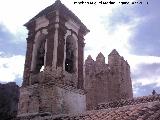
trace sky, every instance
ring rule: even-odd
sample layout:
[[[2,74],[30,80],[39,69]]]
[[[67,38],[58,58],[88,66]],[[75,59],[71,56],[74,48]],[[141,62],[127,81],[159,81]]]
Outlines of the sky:
[[[106,58],[106,64],[108,55],[115,48],[119,53],[130,64],[131,72],[131,76],[134,96],[140,96],[151,95],[154,88],[158,94],[160,92],[160,36],[159,31],[160,27],[159,0],[139,0],[138,3],[130,4],[136,0],[113,0],[114,4],[102,4],[98,2],[109,2],[109,0],[83,0],[85,2],[93,2],[97,4],[90,4],[86,3],[82,4],[79,4],[82,0],[61,0],[61,2],[67,6],[71,11],[75,13],[88,28],[90,31],[85,37],[85,59],[89,54],[95,59],[99,52],[102,52]],[[16,0],[12,1],[7,0],[1,1],[0,8],[0,83],[12,82],[14,81],[21,86],[22,80],[26,48],[26,44],[27,30],[23,25],[38,13],[45,8],[55,2],[55,0]],[[120,2],[130,2],[127,4],[123,4]]]

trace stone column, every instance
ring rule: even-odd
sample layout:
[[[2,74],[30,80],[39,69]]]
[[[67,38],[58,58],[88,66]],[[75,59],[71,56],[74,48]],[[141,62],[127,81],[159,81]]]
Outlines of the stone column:
[[[61,18],[60,16],[59,23],[58,36],[58,40],[57,55],[57,62],[56,66],[59,67],[63,68],[64,53],[65,52],[64,49],[65,39],[65,35],[67,32],[65,25],[66,19],[65,18]]]
[[[27,44],[26,55],[24,69],[23,77],[23,81],[22,86],[28,86],[29,84],[30,73],[31,69],[32,55],[33,47],[35,36],[35,24],[36,26],[35,21],[34,21],[30,23],[26,26],[29,31],[28,34],[28,38],[25,40],[27,40]]]
[[[78,83],[77,88],[80,89],[84,89],[84,85],[83,87],[84,81],[83,72],[83,68],[84,60],[83,62],[84,58],[84,48],[85,44],[84,41],[84,37],[83,32],[81,27],[78,34]]]
[[[49,21],[48,29],[47,42],[46,40],[47,44],[47,48],[46,57],[46,61],[45,65],[48,66],[52,66],[53,57],[54,43],[55,29],[55,24],[56,16],[56,12],[49,14],[46,16]]]

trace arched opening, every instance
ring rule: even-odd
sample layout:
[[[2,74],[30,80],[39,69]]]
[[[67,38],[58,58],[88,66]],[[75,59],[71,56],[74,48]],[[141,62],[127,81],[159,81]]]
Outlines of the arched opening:
[[[35,74],[39,73],[42,69],[43,67],[44,69],[44,64],[45,50],[45,41],[46,43],[45,35],[43,34],[41,35],[40,36],[38,40],[39,43],[37,48],[36,63],[34,71]]]
[[[76,70],[75,65],[76,51],[76,46],[74,38],[70,35],[70,36],[67,37],[66,42],[66,53],[65,66],[65,70],[69,73],[74,73]]]

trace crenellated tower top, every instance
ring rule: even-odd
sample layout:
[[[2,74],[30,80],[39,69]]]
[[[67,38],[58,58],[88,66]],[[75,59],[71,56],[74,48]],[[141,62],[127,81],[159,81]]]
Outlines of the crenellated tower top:
[[[98,62],[102,64],[105,64],[105,59],[104,55],[100,52],[96,58],[96,62]]]

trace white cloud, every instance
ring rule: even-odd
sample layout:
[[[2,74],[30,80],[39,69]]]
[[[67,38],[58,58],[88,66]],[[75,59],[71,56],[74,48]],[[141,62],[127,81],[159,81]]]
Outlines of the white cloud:
[[[50,4],[51,4],[52,1],[50,0],[16,0],[12,1],[8,0],[4,0],[6,1],[1,2],[0,7],[0,15],[1,17],[0,22],[4,23],[4,25],[8,28],[14,33],[15,33],[20,30],[23,30],[23,27],[22,27],[25,22],[26,22],[34,16],[41,10],[44,9],[44,5],[46,7]]]
[[[21,55],[14,55],[16,56],[4,57],[6,56],[1,57],[0,55],[0,75],[1,73],[0,78],[0,82],[9,82],[13,81],[17,78],[22,78],[24,66],[24,59],[25,57]]]
[[[160,76],[149,76],[147,77],[146,75],[146,78],[137,79],[135,83],[133,80],[133,85],[138,83],[142,83],[140,84],[144,86],[145,85],[149,85],[155,83],[156,83],[158,87],[160,84]],[[145,74],[145,73],[144,72],[144,74]]]
[[[160,63],[160,57],[154,56],[142,56],[127,54],[123,55],[125,56],[125,59],[127,59],[128,63],[131,65],[133,70],[136,71],[138,65],[143,63],[144,64]]]
[[[159,72],[160,74],[160,69],[155,70],[153,74],[152,72],[154,71],[149,70],[147,70],[151,72],[149,74],[145,72],[147,71],[142,72],[144,71],[139,71],[139,65],[144,64],[148,65],[153,64],[160,64],[160,57],[152,56],[140,56],[132,55],[128,55],[128,57],[126,57],[131,67],[131,74],[134,75],[139,74],[139,72],[141,72],[144,74],[140,77],[136,78],[132,78],[133,89],[136,94],[136,90],[138,92],[137,90],[139,89],[135,87],[135,85],[140,84],[142,86],[149,85],[154,83],[158,86],[160,86],[160,79]]]

